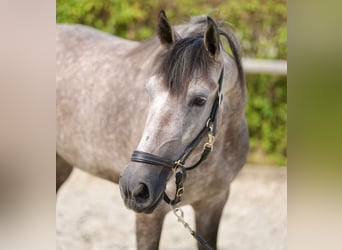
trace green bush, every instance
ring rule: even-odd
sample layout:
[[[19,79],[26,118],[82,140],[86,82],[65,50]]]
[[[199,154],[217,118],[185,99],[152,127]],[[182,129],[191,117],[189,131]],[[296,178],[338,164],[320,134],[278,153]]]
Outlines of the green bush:
[[[274,164],[279,165],[286,165],[286,152],[287,144],[286,127],[287,115],[286,90],[287,88],[286,83],[287,77],[282,77],[265,75],[261,75],[247,75],[248,101],[246,109],[246,112],[250,135],[250,156],[249,161],[260,163]]]
[[[268,59],[287,59],[287,49],[286,0],[232,0],[228,1],[222,0],[209,1],[197,0],[177,0],[173,1],[165,0],[158,1],[148,0],[144,1],[122,0],[56,0],[56,23],[79,23],[89,25],[101,30],[126,38],[136,40],[142,40],[154,35],[157,16],[161,9],[165,9],[172,23],[184,23],[190,16],[208,14],[217,19],[224,19],[230,23],[241,41],[245,57]],[[286,165],[286,151],[287,143],[286,138],[287,106],[286,102],[287,76],[276,76],[253,74],[246,77],[249,96],[246,112],[250,133],[251,154],[249,160],[254,162],[271,164]]]

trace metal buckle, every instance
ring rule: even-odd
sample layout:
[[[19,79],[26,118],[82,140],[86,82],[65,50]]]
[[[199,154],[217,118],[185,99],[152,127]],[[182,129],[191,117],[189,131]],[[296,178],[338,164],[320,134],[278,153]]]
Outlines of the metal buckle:
[[[182,162],[180,161],[182,160],[177,160],[179,161],[174,162],[174,165],[172,169],[175,174],[179,168],[184,166]]]
[[[208,143],[212,145],[213,145],[215,137],[214,136],[211,131],[208,133]]]
[[[207,148],[211,150],[209,151],[212,151],[213,147],[214,140],[215,138],[213,134],[212,133],[211,127],[212,128],[211,126],[208,133],[208,142],[204,144],[204,151],[206,147]]]
[[[182,187],[178,189],[176,193],[177,198],[178,197],[181,197],[183,195],[184,191],[184,187]]]
[[[206,148],[210,149],[211,152],[213,148],[213,144],[207,143],[205,143],[204,146],[204,151]]]

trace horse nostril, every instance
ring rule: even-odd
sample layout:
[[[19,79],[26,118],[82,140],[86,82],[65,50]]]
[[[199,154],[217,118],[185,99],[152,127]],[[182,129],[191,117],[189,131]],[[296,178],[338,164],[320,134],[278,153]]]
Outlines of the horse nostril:
[[[149,192],[147,185],[143,183],[139,183],[135,188],[132,193],[133,197],[135,198],[137,202],[142,203],[144,202],[150,197]]]

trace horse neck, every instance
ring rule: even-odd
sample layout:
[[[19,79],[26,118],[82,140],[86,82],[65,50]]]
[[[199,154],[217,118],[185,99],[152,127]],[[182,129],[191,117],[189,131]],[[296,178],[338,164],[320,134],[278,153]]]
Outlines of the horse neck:
[[[127,53],[127,59],[132,63],[131,65],[136,67],[142,71],[144,71],[149,74],[151,74],[151,68],[152,70],[155,66],[155,62],[157,58],[157,57],[163,49],[157,37],[156,36],[144,41],[139,43],[139,45],[137,46],[132,50]]]

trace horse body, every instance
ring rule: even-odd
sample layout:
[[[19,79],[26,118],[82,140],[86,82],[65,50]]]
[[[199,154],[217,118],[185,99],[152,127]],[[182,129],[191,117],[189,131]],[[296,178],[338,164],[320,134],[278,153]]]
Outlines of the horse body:
[[[68,25],[58,25],[57,30],[57,71],[56,75],[57,83],[56,95],[57,117],[57,151],[60,156],[72,165],[104,178],[118,183],[120,174],[127,163],[132,149],[137,143],[143,127],[143,121],[147,111],[148,99],[143,97],[144,87],[140,82],[144,79],[130,62],[125,62],[125,53],[138,44],[112,36],[107,35],[88,27]]]
[[[155,73],[160,69],[158,62],[177,39],[189,36],[199,31],[207,34],[210,41],[206,18],[198,18],[186,25],[176,26],[174,30],[162,14],[159,20],[159,42],[157,37],[142,43],[134,42],[108,35],[90,28],[78,25],[57,25],[57,67],[56,78],[57,84],[56,95],[57,117],[57,189],[69,175],[73,165],[102,178],[118,183],[120,178],[120,187],[124,201],[128,207],[138,212],[136,223],[138,249],[157,249],[164,216],[171,209],[166,203],[160,202],[163,192],[171,194],[175,189],[171,171],[158,166],[128,162],[132,150],[136,148],[172,159],[178,157],[187,145],[200,129],[210,111],[210,104],[214,98],[219,72],[223,67],[224,73],[222,89],[223,98],[218,115],[217,133],[213,151],[199,167],[187,173],[181,205],[191,204],[195,210],[196,220],[196,230],[215,248],[220,217],[229,193],[229,185],[244,164],[248,148],[248,134],[244,114],[246,96],[243,76],[239,70],[239,60],[224,52],[219,42],[215,52],[211,52],[211,44],[206,45],[210,53],[217,54],[217,63],[211,64],[207,79],[203,79],[196,69],[185,91],[172,94],[168,88],[161,84],[163,77]],[[205,95],[207,106],[189,109],[189,98]],[[195,162],[201,153],[201,145],[195,149],[188,162]],[[198,120],[201,124],[194,121],[193,116],[199,116]],[[229,40],[231,47],[236,45],[233,40]],[[239,56],[234,46],[235,56]]]

